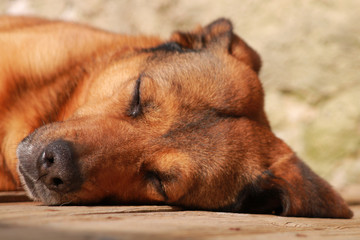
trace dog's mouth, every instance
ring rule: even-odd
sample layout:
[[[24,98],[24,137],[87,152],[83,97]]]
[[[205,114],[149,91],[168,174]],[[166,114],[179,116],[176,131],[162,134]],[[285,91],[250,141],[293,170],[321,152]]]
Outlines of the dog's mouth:
[[[28,196],[35,200],[38,200],[39,198],[39,197],[35,188],[36,179],[33,179],[31,175],[25,171],[23,166],[20,164],[19,163],[18,169],[19,175],[24,188],[28,194]]]
[[[59,139],[46,144],[45,147],[37,147],[37,144],[32,143],[32,136],[30,135],[19,144],[17,150],[17,156],[19,160],[18,169],[21,181],[25,190],[32,199],[41,201],[48,205],[54,205],[63,204],[66,202],[71,202],[70,196],[79,191],[82,185],[83,181],[80,171],[73,153],[72,147],[70,142]]]

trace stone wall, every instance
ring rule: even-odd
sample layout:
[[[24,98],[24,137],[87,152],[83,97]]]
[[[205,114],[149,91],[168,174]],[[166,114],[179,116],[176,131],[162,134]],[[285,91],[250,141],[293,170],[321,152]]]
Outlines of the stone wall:
[[[306,0],[302,1],[274,0],[226,0],[222,1],[188,0],[156,0],[152,1],[140,0],[88,0],[84,1],[66,0],[1,0],[0,5],[0,14],[27,14],[78,21],[113,31],[134,34],[156,34],[165,38],[174,30],[188,30],[199,24],[206,24],[219,17],[227,17],[233,21],[236,32],[261,54],[263,61],[263,68],[260,76],[266,91],[266,107],[274,131],[282,138],[310,165],[321,175],[332,182],[338,188],[360,183],[360,13],[360,0]]]

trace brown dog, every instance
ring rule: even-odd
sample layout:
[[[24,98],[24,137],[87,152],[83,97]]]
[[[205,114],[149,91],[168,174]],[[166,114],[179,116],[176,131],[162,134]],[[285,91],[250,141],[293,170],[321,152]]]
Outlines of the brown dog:
[[[236,212],[269,213],[293,216],[352,218],[352,213],[344,201],[328,184],[309,169],[284,142],[277,138],[272,132],[263,109],[263,91],[257,75],[261,64],[259,56],[246,43],[233,33],[231,23],[223,18],[189,33],[176,32],[166,43],[155,37],[132,37],[119,35],[76,24],[32,18],[2,17],[0,21],[0,147],[0,189],[5,190],[19,189],[21,185],[17,175],[16,164],[19,159],[18,169],[23,186],[32,198],[53,205],[61,204],[128,203],[160,203],[181,206],[185,208]]]

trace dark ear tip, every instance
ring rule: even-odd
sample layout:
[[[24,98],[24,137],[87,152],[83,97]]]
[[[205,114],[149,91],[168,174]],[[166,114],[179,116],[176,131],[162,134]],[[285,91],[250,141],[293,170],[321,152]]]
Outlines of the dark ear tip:
[[[220,33],[232,32],[233,28],[232,22],[228,19],[224,18],[220,18],[207,25],[205,29],[210,32],[212,32],[216,31],[217,33],[222,32]]]
[[[352,212],[349,208],[347,216],[344,218],[350,219],[354,216],[353,211]]]
[[[344,210],[339,214],[339,218],[350,219],[354,216],[353,212],[345,202],[344,201],[344,205],[342,209]]]

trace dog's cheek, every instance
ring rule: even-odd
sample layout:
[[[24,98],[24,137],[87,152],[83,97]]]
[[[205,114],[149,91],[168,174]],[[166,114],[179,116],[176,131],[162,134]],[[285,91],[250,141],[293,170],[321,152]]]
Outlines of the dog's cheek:
[[[148,174],[148,177],[145,177],[147,186],[148,195],[150,199],[159,200],[171,204],[179,204],[179,200],[186,194],[194,181],[193,179],[194,175],[193,171],[195,168],[191,159],[185,152],[180,152],[179,150],[171,149],[163,149],[155,154],[144,162],[141,170],[144,174]]]

